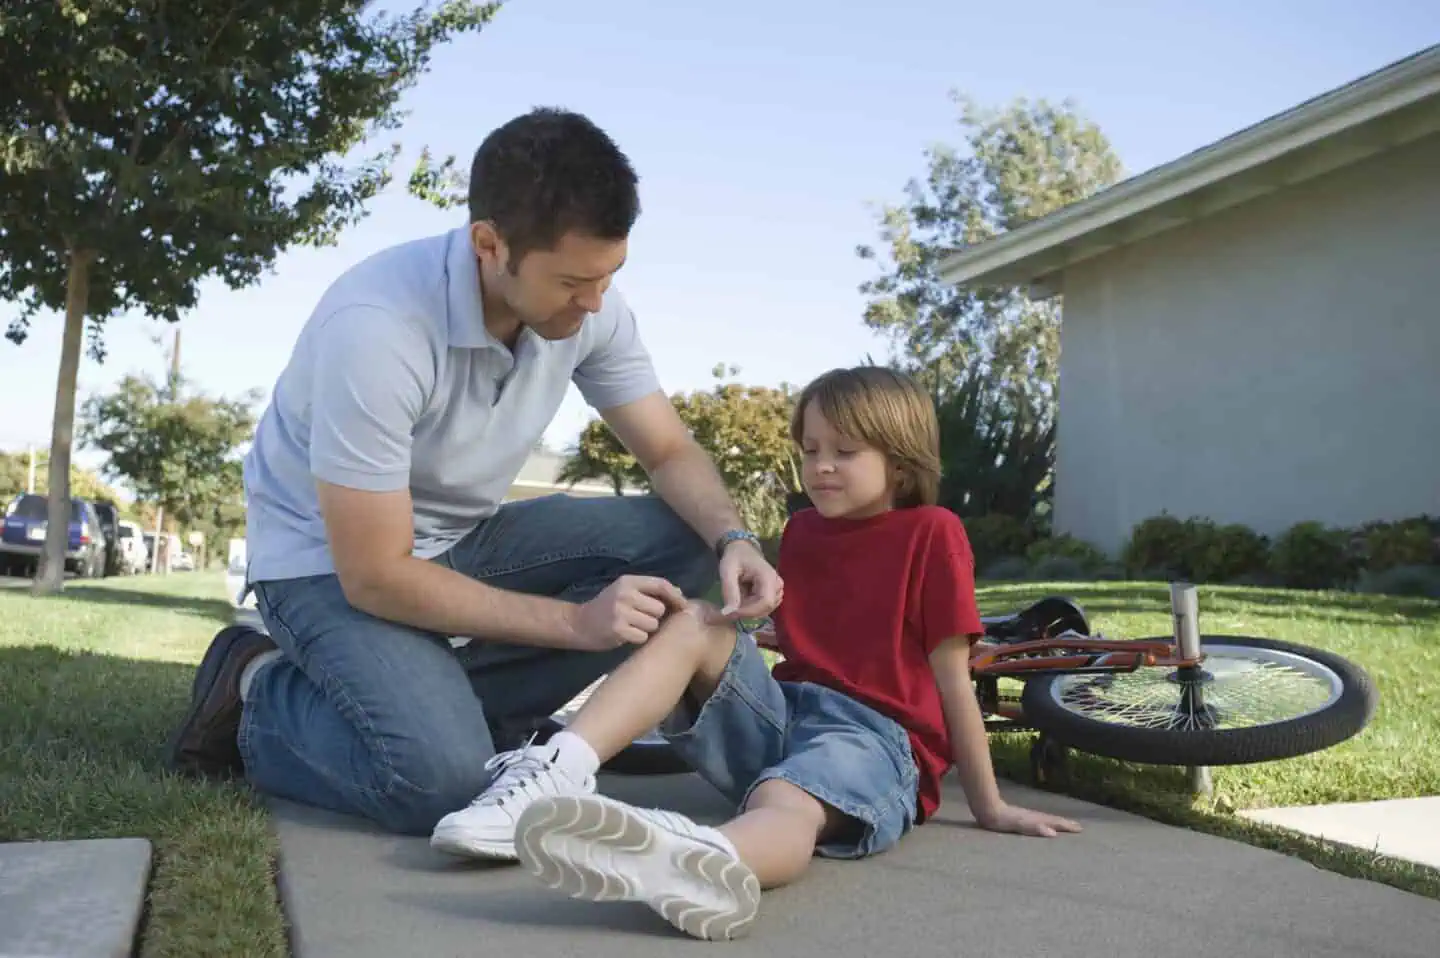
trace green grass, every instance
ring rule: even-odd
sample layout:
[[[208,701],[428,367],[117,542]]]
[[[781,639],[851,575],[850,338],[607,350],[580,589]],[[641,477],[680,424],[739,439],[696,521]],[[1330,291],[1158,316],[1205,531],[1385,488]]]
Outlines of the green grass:
[[[282,956],[288,951],[274,883],[275,843],[262,808],[241,788],[202,784],[168,775],[161,766],[163,743],[186,703],[194,667],[209,639],[230,614],[218,575],[188,574],[71,584],[62,596],[37,600],[22,589],[0,589],[0,841],[135,836],[151,838],[157,852],[139,954],[146,956]],[[1380,705],[1372,725],[1356,739],[1316,755],[1276,763],[1214,770],[1214,796],[1191,800],[1182,770],[1129,765],[1083,755],[1072,756],[1069,792],[1166,821],[1294,854],[1328,869],[1440,898],[1440,873],[1247,822],[1232,813],[1239,808],[1440,794],[1440,603],[1378,596],[1233,588],[1200,589],[1201,626],[1205,632],[1270,636],[1333,650],[1364,665],[1379,686]],[[1097,628],[1114,637],[1165,636],[1170,628],[1167,589],[1159,583],[1043,584],[983,587],[979,599],[985,613],[1008,611],[1047,594],[1071,594],[1083,603]],[[992,742],[998,770],[1017,781],[1027,781],[1029,735],[994,735]]]
[[[1379,704],[1373,721],[1360,735],[1332,749],[1290,760],[1212,769],[1213,794],[1191,798],[1184,769],[1134,765],[1073,753],[1067,792],[1170,822],[1280,850],[1344,874],[1377,880],[1440,899],[1440,872],[1251,823],[1233,814],[1238,809],[1440,795],[1440,602],[1363,594],[1303,592],[1237,587],[1199,588],[1201,632],[1270,637],[1334,651],[1366,668],[1379,691]],[[1163,583],[1050,583],[981,587],[978,598],[983,612],[996,613],[1016,608],[1050,593],[1071,595],[1085,607],[1094,629],[1116,638],[1170,635],[1168,590]],[[1002,775],[1028,782],[1030,734],[992,735],[992,750]]]
[[[197,573],[68,584],[62,596],[35,599],[24,588],[0,589],[0,789],[0,841],[144,836],[152,841],[156,852],[139,953],[146,958],[177,956],[281,956],[289,953],[273,874],[277,849],[264,812],[243,789],[197,783],[168,774],[162,767],[163,745],[187,701],[194,668],[211,636],[230,616],[220,576]]]

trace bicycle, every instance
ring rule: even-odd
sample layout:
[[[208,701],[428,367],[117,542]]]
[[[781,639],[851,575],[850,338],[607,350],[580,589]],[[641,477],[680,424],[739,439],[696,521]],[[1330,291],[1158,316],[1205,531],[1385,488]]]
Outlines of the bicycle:
[[[985,636],[972,647],[971,671],[988,732],[1039,732],[1029,755],[1035,783],[1047,785],[1064,774],[1069,749],[1135,763],[1195,767],[1250,764],[1287,759],[1333,747],[1361,732],[1372,719],[1379,697],[1368,674],[1358,665],[1334,653],[1271,638],[1198,633],[1195,587],[1179,582],[1170,587],[1174,634],[1118,640],[1091,634],[1089,621],[1079,603],[1063,595],[1044,598],[1014,613],[983,617]],[[642,775],[675,774],[690,771],[656,732],[640,737],[607,764],[606,771]],[[532,728],[541,739],[560,730],[593,687]],[[773,631],[752,632],[759,646],[777,651]],[[1002,682],[1020,682],[1020,692],[1002,687]]]

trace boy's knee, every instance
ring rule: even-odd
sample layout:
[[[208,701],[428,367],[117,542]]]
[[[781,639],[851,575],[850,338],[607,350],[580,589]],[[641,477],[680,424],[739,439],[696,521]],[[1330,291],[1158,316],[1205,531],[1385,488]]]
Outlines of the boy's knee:
[[[442,817],[468,804],[488,783],[490,773],[485,766],[489,756],[478,747],[445,751],[431,750],[418,754],[394,768],[392,780],[378,800],[375,817],[380,825],[391,831],[404,834],[429,834]]]
[[[721,617],[718,607],[704,600],[690,600],[684,608],[669,613],[656,638],[664,636],[666,640],[685,643],[693,649],[698,656],[706,658],[722,654],[727,660],[734,647],[737,635],[737,626]]]

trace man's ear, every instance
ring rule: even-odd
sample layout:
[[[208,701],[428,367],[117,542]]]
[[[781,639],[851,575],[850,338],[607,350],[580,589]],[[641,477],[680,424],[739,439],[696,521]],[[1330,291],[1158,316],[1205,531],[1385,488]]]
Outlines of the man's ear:
[[[494,266],[503,266],[508,253],[507,246],[490,221],[482,220],[470,224],[470,240],[475,254],[481,262]]]

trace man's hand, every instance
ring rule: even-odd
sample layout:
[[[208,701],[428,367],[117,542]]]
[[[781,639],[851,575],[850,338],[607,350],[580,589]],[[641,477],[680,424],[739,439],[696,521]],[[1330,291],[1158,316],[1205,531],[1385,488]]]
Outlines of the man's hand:
[[[719,573],[723,602],[721,615],[730,620],[767,617],[783,600],[783,581],[765,558],[762,552],[747,540],[732,542],[725,550],[719,564]]]
[[[619,578],[594,598],[576,607],[573,614],[574,630],[579,649],[599,651],[615,648],[625,643],[642,644],[658,629],[667,612],[681,610],[686,607],[686,600],[681,590],[667,580],[659,577],[628,575]]]
[[[1019,834],[1038,837],[1055,837],[1061,832],[1079,833],[1082,829],[1076,821],[1046,813],[1002,803],[994,810],[982,815],[976,815],[978,825],[986,830]]]

